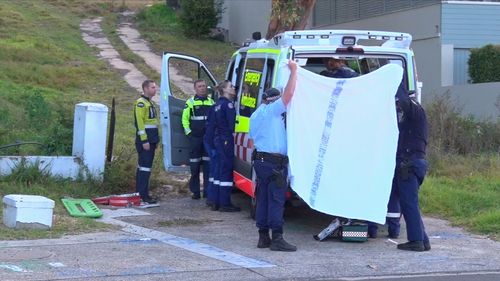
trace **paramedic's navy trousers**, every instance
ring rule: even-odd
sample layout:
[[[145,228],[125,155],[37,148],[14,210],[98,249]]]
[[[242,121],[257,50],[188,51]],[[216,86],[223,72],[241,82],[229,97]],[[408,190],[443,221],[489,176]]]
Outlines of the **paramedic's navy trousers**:
[[[399,236],[400,230],[400,221],[401,213],[398,193],[396,181],[396,177],[393,177],[393,181],[392,185],[391,192],[387,208],[388,210],[387,212],[386,223],[388,226],[388,232],[389,236],[395,238]]]
[[[189,136],[190,146],[190,165],[191,177],[189,182],[190,190],[194,196],[200,197],[200,168],[203,167],[203,179],[204,185],[203,196],[206,197],[207,196],[206,192],[209,180],[209,158],[205,151],[202,137]]]
[[[207,191],[206,196],[207,194],[207,203],[214,203],[215,205],[219,205],[219,187],[218,164],[218,159],[217,154],[215,148],[212,148],[204,141],[205,149],[210,158],[209,180],[208,182]]]
[[[227,206],[231,206],[231,193],[233,185],[233,174],[234,152],[234,139],[232,134],[225,136],[221,135],[216,138],[215,143],[217,153],[218,163],[219,163],[218,167],[219,187],[219,194],[218,199],[221,207]]]

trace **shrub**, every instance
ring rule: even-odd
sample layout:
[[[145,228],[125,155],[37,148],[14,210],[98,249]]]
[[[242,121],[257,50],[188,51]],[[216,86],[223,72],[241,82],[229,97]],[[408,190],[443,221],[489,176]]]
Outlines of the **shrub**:
[[[490,44],[480,48],[471,49],[470,57],[468,61],[469,69],[469,74],[472,83],[499,82],[500,82],[500,45],[492,45]]]
[[[183,33],[188,37],[200,37],[209,33],[211,28],[215,28],[221,17],[223,1],[221,0],[181,0],[181,11],[179,19],[182,27]]]
[[[463,117],[461,114],[461,109],[453,106],[450,100],[450,94],[449,92],[442,96],[435,98],[431,103],[426,106],[426,110],[429,124],[429,147],[431,152],[442,153],[447,153],[463,155],[475,155],[483,153],[500,153],[500,122],[484,121],[475,120],[473,116]]]
[[[41,91],[37,89],[30,93],[26,97],[25,110],[30,126],[38,131],[44,130],[50,122],[51,118],[51,111],[48,104],[41,93]]]

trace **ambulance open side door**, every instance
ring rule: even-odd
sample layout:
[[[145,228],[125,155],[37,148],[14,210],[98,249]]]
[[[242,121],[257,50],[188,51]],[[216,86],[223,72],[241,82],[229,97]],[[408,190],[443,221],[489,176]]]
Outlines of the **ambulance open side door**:
[[[185,133],[181,122],[183,109],[185,108],[186,100],[194,95],[194,82],[199,79],[205,80],[207,84],[209,96],[213,98],[214,91],[217,81],[200,59],[191,56],[166,52],[163,54],[161,75],[160,94],[160,119],[162,135],[163,153],[164,164],[166,171],[175,172],[180,172],[189,171],[189,140]]]

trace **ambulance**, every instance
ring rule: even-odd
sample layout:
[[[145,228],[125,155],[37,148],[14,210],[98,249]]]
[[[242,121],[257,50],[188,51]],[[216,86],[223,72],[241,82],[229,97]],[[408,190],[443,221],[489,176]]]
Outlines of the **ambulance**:
[[[181,118],[186,99],[194,94],[193,82],[198,79],[205,79],[211,90],[219,81],[228,80],[235,86],[237,95],[235,102],[236,114],[236,126],[234,134],[235,149],[234,172],[234,185],[250,196],[254,208],[255,173],[252,167],[251,159],[253,144],[249,136],[249,118],[261,102],[263,92],[271,86],[282,90],[288,78],[288,72],[279,67],[290,58],[296,60],[299,66],[318,74],[325,69],[324,61],[328,58],[341,59],[352,69],[362,75],[369,73],[387,64],[397,64],[404,69],[403,83],[409,92],[416,95],[419,102],[422,83],[418,81],[414,55],[410,47],[412,40],[411,34],[395,32],[350,30],[306,30],[302,31],[289,31],[279,34],[268,40],[260,39],[246,44],[232,55],[222,80],[216,79],[204,62],[193,56],[167,52],[163,53],[160,94],[160,103],[164,165],[167,171],[176,172],[189,171],[189,143],[181,124]]]

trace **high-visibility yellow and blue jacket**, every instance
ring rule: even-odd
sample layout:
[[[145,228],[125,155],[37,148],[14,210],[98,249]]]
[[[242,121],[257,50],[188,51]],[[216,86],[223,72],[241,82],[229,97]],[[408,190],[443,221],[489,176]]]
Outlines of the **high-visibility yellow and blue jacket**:
[[[186,135],[189,135],[197,137],[203,137],[205,130],[205,125],[210,107],[214,105],[213,99],[209,97],[202,97],[195,95],[195,96],[187,100],[183,111],[182,118],[182,125],[184,129]]]
[[[157,114],[155,106],[149,98],[143,95],[138,99],[137,99],[134,105],[134,115],[136,131],[136,143],[159,143],[159,135]]]

